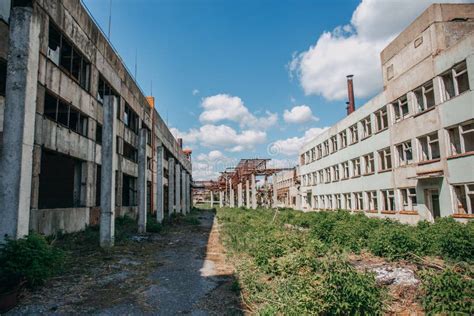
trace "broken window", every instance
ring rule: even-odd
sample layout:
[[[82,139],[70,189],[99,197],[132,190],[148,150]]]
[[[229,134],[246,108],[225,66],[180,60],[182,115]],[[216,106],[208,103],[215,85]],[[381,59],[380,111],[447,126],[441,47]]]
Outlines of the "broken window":
[[[370,136],[372,133],[371,123],[371,119],[370,116],[368,116],[361,121],[362,129],[362,138],[366,138]]]
[[[44,116],[45,116],[58,123],[83,136],[87,136],[88,121],[88,117],[84,114],[80,112],[70,105],[61,99],[58,98],[49,92],[47,90],[45,93],[44,108]]]
[[[2,59],[0,59],[0,96],[5,96],[6,90],[6,86],[7,68],[7,62]]]
[[[413,157],[412,142],[411,140],[408,141],[400,144],[396,146],[397,150],[399,166],[407,165],[413,161]]]
[[[322,149],[322,145],[320,144],[318,145],[317,146],[317,159],[319,159],[323,156]]]
[[[91,66],[89,61],[84,56],[59,30],[51,21],[49,27],[48,57],[51,60],[57,65],[61,66],[61,68],[71,75],[72,78],[82,86],[85,90],[89,90],[90,70]]]
[[[130,144],[124,141],[123,142],[123,156],[131,161],[136,163],[138,160],[138,153],[137,149]]]
[[[396,122],[401,120],[405,118],[409,115],[409,109],[407,97],[408,96],[404,95],[393,103],[392,104],[395,120]]]
[[[114,96],[116,97],[118,101],[119,107],[120,109],[120,99],[119,95],[111,86],[104,77],[100,74],[99,73],[98,89],[98,93],[97,98],[99,102],[99,104],[103,105],[104,97],[107,96]],[[118,114],[119,113],[119,109],[117,109]]]
[[[383,171],[388,170],[392,168],[391,153],[390,147],[388,147],[379,151],[380,171]]]
[[[375,113],[376,123],[377,132],[381,131],[387,128],[388,128],[388,115],[386,106],[380,110]]]
[[[374,155],[373,153],[369,153],[363,157],[364,159],[365,170],[365,174],[370,174],[374,172],[375,171],[374,160]]]
[[[125,126],[129,128],[131,130],[136,134],[138,134],[139,128],[139,118],[137,114],[136,114],[128,103],[125,103],[124,114],[123,119]]]
[[[314,161],[316,160],[316,149],[314,146],[311,150],[311,160]]]
[[[330,151],[330,147],[329,142],[327,139],[323,144],[324,148],[324,156],[325,156],[329,155]]]
[[[305,165],[305,157],[303,153],[300,157],[300,161],[301,165]]]
[[[402,202],[402,209],[405,210],[413,210],[417,203],[416,189],[414,188],[404,188],[400,190]]]
[[[82,176],[82,163],[81,161],[68,156],[52,152],[43,149],[41,157],[41,166],[39,184],[39,196],[38,205],[39,209],[44,209],[65,208],[82,206],[80,198],[81,194]]]
[[[377,192],[375,191],[371,191],[367,192],[367,197],[368,205],[367,209],[370,210],[378,210],[378,203]]]
[[[468,183],[466,184],[454,185],[453,187],[454,189],[456,205],[456,214],[474,214],[474,183]]]
[[[332,177],[331,176],[331,167],[330,169],[329,167],[325,169],[325,182],[327,183],[331,182]]]
[[[339,165],[334,165],[333,168],[334,177],[333,181],[339,181]]]
[[[467,62],[463,61],[445,73],[441,76],[443,85],[443,92],[444,102],[464,92],[469,90],[469,82],[466,63]]]
[[[325,182],[324,179],[324,172],[323,170],[319,170],[318,173],[319,183],[323,183]]]
[[[395,202],[394,191],[392,190],[382,190],[383,206],[383,208],[384,210],[393,211],[395,210]]]
[[[341,196],[340,194],[336,194],[335,196],[336,202],[336,209],[342,209],[342,201]]]
[[[354,192],[355,200],[355,209],[358,210],[363,210],[364,208],[363,197],[363,193],[361,192],[356,192],[355,194]]]
[[[125,174],[123,174],[122,193],[122,205],[125,206],[136,206],[137,204],[137,187],[136,178]]]
[[[96,135],[95,137],[96,143],[101,144],[102,144],[102,138],[103,128],[101,124],[97,123],[96,128]]]
[[[466,153],[474,151],[474,120],[471,120],[460,125],[448,129],[450,148],[450,155],[454,155]]]
[[[434,106],[435,104],[435,99],[434,94],[433,83],[431,79],[430,81],[426,83],[422,86],[414,90],[416,105],[417,103],[417,108],[418,112],[421,112],[426,110]]]
[[[350,138],[351,144],[357,143],[358,141],[358,131],[357,124],[353,124],[349,129],[350,133]]]
[[[354,177],[360,176],[361,174],[360,158],[357,158],[352,160],[353,176]]]
[[[331,138],[331,142],[332,152],[336,152],[338,149],[338,147],[337,136],[332,136]]]
[[[352,208],[352,201],[351,194],[349,193],[345,193],[344,195],[344,199],[345,207],[346,209],[351,210]]]
[[[340,143],[341,145],[340,146],[341,148],[345,148],[347,145],[347,134],[346,130],[343,131],[339,133],[339,134],[341,142]]]
[[[350,177],[350,175],[349,162],[347,161],[345,162],[343,162],[342,165],[343,175],[343,179],[346,179]]]
[[[421,149],[420,158],[421,161],[427,161],[436,159],[440,158],[440,150],[439,145],[438,134],[436,131],[435,133],[421,137],[418,139],[420,144]]]
[[[326,195],[327,209],[333,209],[333,200],[332,195]]]

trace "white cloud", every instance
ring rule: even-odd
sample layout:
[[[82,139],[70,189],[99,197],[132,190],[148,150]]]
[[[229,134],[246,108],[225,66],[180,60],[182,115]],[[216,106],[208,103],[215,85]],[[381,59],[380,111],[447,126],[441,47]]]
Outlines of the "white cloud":
[[[306,105],[299,105],[301,106],[296,106],[294,107],[290,110],[285,110],[283,116],[285,122],[289,123],[298,124],[305,123],[311,121],[318,121],[319,119],[313,115],[312,111],[310,107]]]
[[[201,92],[197,89],[193,89],[192,94],[194,96],[199,94]]]
[[[256,145],[264,143],[266,140],[266,132],[255,130],[244,130],[239,133],[234,129],[226,125],[216,125],[206,124],[197,129],[191,129],[187,132],[182,132],[175,128],[171,128],[171,132],[177,137],[183,138],[185,143],[193,144],[198,143],[203,146],[208,147],[215,147],[224,148],[225,150],[237,152],[238,151],[250,150],[254,149]]]
[[[328,127],[322,128],[314,128],[308,129],[302,137],[294,137],[276,141],[270,144],[268,151],[273,155],[280,154],[288,156],[292,156],[297,155],[301,147],[305,145],[315,137],[325,131]]]
[[[310,46],[308,50],[294,55],[289,65],[290,77],[296,74],[306,95],[320,95],[329,100],[340,100],[347,97],[346,82],[346,75],[355,74],[354,85],[356,97],[369,97],[381,90],[382,86],[382,76],[379,53],[390,41],[406,27],[432,3],[437,2],[432,0],[362,0],[354,12],[350,24],[339,26],[330,32],[324,32],[319,38],[314,45]],[[442,1],[445,2],[469,2],[469,0],[459,1]]]
[[[267,111],[265,117],[257,117],[249,111],[240,97],[234,96],[227,94],[219,94],[207,97],[202,100],[201,106],[204,109],[199,118],[202,123],[215,123],[226,120],[236,122],[242,127],[248,127],[254,129],[266,129],[276,124],[278,120],[278,114]]]
[[[228,157],[218,150],[212,150],[207,153],[203,153],[199,154],[196,158],[193,158],[193,178],[199,180],[210,180],[215,179],[221,174],[219,173],[229,167],[233,167],[238,163],[235,159]]]

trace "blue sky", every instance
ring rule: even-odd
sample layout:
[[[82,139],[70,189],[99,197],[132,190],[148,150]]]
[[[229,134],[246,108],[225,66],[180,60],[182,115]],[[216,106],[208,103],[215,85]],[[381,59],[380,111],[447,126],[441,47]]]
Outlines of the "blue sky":
[[[275,159],[277,164],[286,164],[295,160],[298,147],[312,136],[341,119],[345,114],[346,89],[344,76],[352,72],[355,76],[356,101],[359,105],[381,90],[381,76],[378,53],[389,41],[427,7],[431,1],[391,0],[288,1],[250,0],[226,1],[220,0],[112,0],[111,41],[133,74],[137,55],[137,80],[146,94],[150,94],[152,84],[158,111],[175,133],[184,138],[185,146],[193,148],[193,161],[196,178],[215,177],[223,163],[230,165],[240,158],[269,157]],[[96,20],[107,34],[110,0],[83,0]],[[405,11],[397,10],[405,2]]]

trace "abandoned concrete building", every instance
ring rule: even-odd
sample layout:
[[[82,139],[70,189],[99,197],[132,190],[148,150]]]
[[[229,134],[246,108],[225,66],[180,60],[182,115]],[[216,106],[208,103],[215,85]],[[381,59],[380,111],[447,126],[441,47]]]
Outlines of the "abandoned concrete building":
[[[463,221],[474,217],[474,4],[433,4],[381,52],[384,90],[355,111],[352,76],[348,76],[348,115],[304,146],[300,151],[301,197],[303,210],[342,209],[365,212],[369,216],[373,216],[397,219],[403,222],[415,223],[420,220],[430,220],[442,216],[451,216]]]
[[[154,106],[154,98],[145,96],[119,56],[86,9],[79,0],[1,0],[0,6],[0,238],[25,236],[31,230],[46,234],[78,231],[89,225],[101,224],[113,229],[113,217],[128,214],[137,218],[142,231],[145,226],[147,213],[154,213],[159,221],[170,212],[189,212],[191,207],[191,194],[192,170],[190,152],[182,149],[182,141],[175,139]]]
[[[274,180],[273,184],[276,191],[277,198],[276,207],[285,207],[297,209],[300,209],[300,205],[301,199],[299,195],[300,180],[298,167],[295,167],[289,170],[284,170],[279,172],[274,175]]]

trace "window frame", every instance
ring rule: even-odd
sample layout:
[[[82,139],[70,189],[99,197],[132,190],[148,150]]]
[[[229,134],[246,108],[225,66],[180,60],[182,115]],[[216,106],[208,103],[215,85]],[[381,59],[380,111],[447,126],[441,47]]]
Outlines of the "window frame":
[[[474,201],[474,182],[468,182],[470,183],[454,184],[452,185],[453,193],[454,194],[455,212],[456,215],[474,215],[474,203],[471,203]],[[462,200],[460,199],[459,194],[464,195]],[[457,190],[462,188],[461,193]],[[472,192],[469,186],[473,187]],[[470,195],[473,197],[471,201]],[[464,211],[459,211],[462,209]],[[464,203],[462,202],[464,199]]]
[[[393,168],[392,158],[391,147],[387,147],[378,151],[379,157],[379,162],[380,160],[379,167],[379,171],[385,171],[392,170]],[[389,166],[388,167],[388,162],[391,165]],[[388,151],[388,155],[387,153]],[[388,156],[388,160],[387,158]]]

